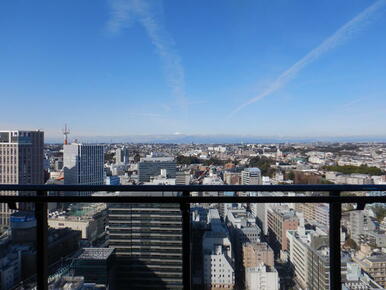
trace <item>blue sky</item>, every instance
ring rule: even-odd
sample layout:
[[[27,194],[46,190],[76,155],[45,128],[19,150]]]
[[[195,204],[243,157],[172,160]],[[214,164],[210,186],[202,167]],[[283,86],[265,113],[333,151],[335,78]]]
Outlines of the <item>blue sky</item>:
[[[234,134],[262,136],[386,136],[386,0],[373,1],[365,0],[326,1],[314,0],[291,1],[277,0],[225,0],[219,1],[197,0],[98,0],[34,1],[8,0],[0,2],[0,96],[1,102],[0,129],[44,129],[48,137],[59,137],[64,123],[68,123],[75,135],[82,136],[115,136],[143,134]]]

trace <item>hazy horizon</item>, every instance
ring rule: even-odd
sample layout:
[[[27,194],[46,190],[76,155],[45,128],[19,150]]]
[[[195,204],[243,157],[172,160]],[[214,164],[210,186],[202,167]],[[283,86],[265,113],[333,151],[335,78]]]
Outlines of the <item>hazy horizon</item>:
[[[260,136],[254,135],[220,134],[195,135],[175,134],[170,135],[162,134],[157,135],[144,134],[140,135],[107,136],[89,136],[79,135],[69,136],[69,141],[72,142],[77,139],[79,142],[94,143],[167,143],[188,144],[192,143],[203,144],[214,144],[251,143],[286,143],[284,142],[297,143],[326,142],[378,142],[382,143],[386,142],[386,136]],[[55,137],[45,136],[45,143],[57,143],[59,144],[63,142],[63,137],[59,136]]]

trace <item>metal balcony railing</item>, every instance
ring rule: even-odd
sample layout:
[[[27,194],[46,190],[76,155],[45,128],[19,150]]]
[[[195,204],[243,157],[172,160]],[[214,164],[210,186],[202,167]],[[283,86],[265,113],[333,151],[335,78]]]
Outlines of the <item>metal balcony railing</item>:
[[[44,290],[48,289],[47,236],[48,229],[47,216],[47,202],[62,202],[77,203],[84,202],[107,203],[179,203],[181,208],[183,227],[183,281],[184,289],[191,289],[190,238],[190,204],[195,203],[327,203],[331,206],[329,211],[330,283],[330,289],[342,289],[341,282],[341,254],[340,241],[341,209],[342,203],[357,203],[357,209],[363,209],[366,204],[373,203],[386,203],[386,196],[341,196],[340,192],[351,192],[386,191],[386,185],[153,185],[124,185],[120,186],[98,185],[0,185],[0,191],[33,191],[38,193],[34,196],[14,196],[6,195],[0,196],[0,203],[8,203],[11,208],[15,208],[16,202],[30,202],[35,203],[35,213],[37,221],[37,287]],[[116,191],[125,192],[179,192],[183,194],[176,196],[47,196],[47,191],[60,192],[96,192],[105,191],[112,192]],[[190,196],[190,192],[226,192],[328,192],[329,195],[305,196]]]

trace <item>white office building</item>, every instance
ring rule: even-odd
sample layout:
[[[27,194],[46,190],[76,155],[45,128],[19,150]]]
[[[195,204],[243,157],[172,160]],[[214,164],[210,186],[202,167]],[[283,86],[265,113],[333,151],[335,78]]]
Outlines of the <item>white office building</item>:
[[[202,243],[203,253],[203,268],[204,284],[206,289],[233,289],[235,282],[234,262],[232,256],[232,249],[228,231],[220,221],[220,217],[217,210],[211,210],[208,216],[208,221],[211,227],[210,231],[205,232]]]
[[[72,143],[73,144],[63,145],[64,173],[64,185],[104,185],[104,150],[103,145]],[[83,192],[79,195],[91,195],[91,192]]]
[[[119,164],[127,164],[129,160],[129,152],[128,148],[124,146],[125,147],[117,148],[115,154],[116,163]]]
[[[245,269],[245,282],[246,290],[279,290],[279,280],[278,273],[275,268],[266,266],[262,264],[257,267],[249,267]]]
[[[300,213],[299,218],[300,224],[298,230],[291,230],[287,231],[287,236],[289,243],[289,259],[295,270],[295,278],[300,286],[304,289],[328,289],[329,281],[328,275],[329,271],[329,263],[328,256],[329,258],[328,245],[328,235],[321,229],[317,227],[316,230],[305,230],[304,223],[304,219]]]

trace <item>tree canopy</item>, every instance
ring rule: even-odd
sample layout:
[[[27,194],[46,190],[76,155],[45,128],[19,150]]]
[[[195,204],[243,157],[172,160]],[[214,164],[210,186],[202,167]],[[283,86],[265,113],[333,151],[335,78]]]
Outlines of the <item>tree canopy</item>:
[[[375,214],[378,221],[381,222],[384,218],[385,216],[386,218],[386,207],[378,205],[377,205],[373,207],[372,208],[372,209]]]
[[[198,164],[202,163],[202,160],[197,157],[193,156],[186,156],[180,155],[176,157],[177,164],[191,165],[189,164]]]
[[[275,169],[270,166],[274,164],[274,161],[264,156],[258,157],[260,156],[255,156],[257,157],[252,157],[249,161],[249,166],[251,167],[255,167],[259,168],[264,176],[268,176],[272,177],[275,172]]]
[[[336,165],[332,165],[334,166],[325,166],[324,169],[330,171],[334,171],[339,172],[345,174],[349,174],[356,173],[374,175],[382,175],[386,173],[378,167],[370,167],[366,165],[357,166],[351,165],[346,165],[342,166]]]

